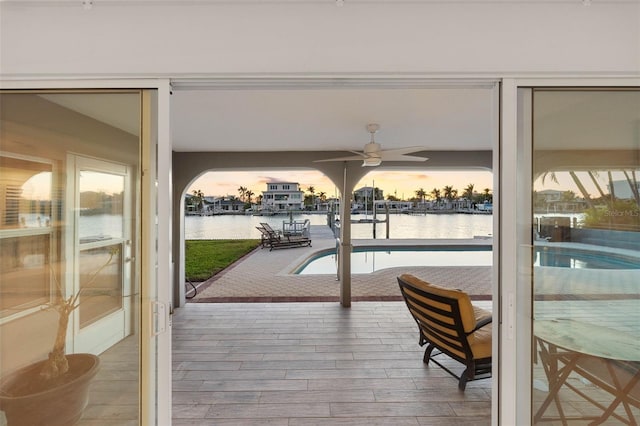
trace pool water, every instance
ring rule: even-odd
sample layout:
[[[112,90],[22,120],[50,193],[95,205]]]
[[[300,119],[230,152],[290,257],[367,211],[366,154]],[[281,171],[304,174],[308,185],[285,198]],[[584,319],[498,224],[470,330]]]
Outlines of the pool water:
[[[388,248],[382,249],[373,249],[365,247],[355,248],[351,256],[351,266],[353,274],[365,274],[388,268],[407,266],[490,266],[492,262],[491,246],[476,246],[460,248],[446,247],[427,247],[419,249]],[[298,274],[335,274],[337,270],[335,252],[325,252],[313,257],[296,269],[293,273]]]
[[[640,269],[640,258],[633,258],[613,253],[608,253],[584,250],[544,246],[546,247],[536,247],[534,255],[534,266],[564,267],[569,268],[600,269]]]
[[[356,247],[351,257],[352,274],[365,274],[388,268],[408,266],[492,266],[492,255],[491,246],[430,246],[410,249],[397,247],[384,248]],[[534,266],[597,269],[640,269],[640,258],[633,258],[611,253],[546,246],[548,247],[536,247],[534,254]],[[320,252],[308,260],[294,270],[293,274],[337,274],[336,256],[334,251]]]

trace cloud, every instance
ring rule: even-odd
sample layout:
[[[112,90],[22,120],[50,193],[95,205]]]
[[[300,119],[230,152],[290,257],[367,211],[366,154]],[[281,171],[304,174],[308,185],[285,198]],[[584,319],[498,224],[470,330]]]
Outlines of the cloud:
[[[258,176],[257,179],[257,183],[267,184],[269,182],[282,182],[285,180],[279,177],[269,176]]]

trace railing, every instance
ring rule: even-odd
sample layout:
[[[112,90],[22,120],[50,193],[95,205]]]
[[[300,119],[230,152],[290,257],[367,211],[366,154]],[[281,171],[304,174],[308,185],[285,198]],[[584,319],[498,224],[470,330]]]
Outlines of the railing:
[[[307,219],[303,221],[283,221],[283,235],[296,235],[301,236],[310,237],[310,221]]]

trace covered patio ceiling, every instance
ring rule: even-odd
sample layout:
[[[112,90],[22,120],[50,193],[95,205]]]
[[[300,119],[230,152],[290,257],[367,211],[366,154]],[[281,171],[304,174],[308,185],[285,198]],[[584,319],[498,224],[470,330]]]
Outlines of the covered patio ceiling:
[[[497,125],[497,91],[495,82],[426,82],[410,80],[395,81],[327,80],[310,79],[299,81],[245,81],[239,84],[189,81],[176,81],[173,85],[171,113],[173,148],[175,152],[219,152],[360,151],[370,138],[366,126],[370,123],[379,123],[380,130],[375,137],[385,150],[419,145],[427,151],[490,151],[496,138]]]

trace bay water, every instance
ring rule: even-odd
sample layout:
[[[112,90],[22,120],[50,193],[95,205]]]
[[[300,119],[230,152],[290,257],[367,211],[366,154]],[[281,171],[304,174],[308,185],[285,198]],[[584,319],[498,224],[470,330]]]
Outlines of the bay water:
[[[389,218],[389,238],[396,239],[416,238],[421,239],[447,239],[472,238],[476,236],[491,236],[493,232],[493,215],[476,214],[428,214],[424,215],[391,214]],[[263,216],[239,215],[219,215],[215,216],[185,216],[185,239],[260,239],[260,231],[255,228],[262,222],[268,223],[275,229],[283,229],[283,222],[289,222],[289,215]],[[373,239],[373,223],[352,223],[352,239]],[[327,214],[293,214],[293,221],[303,221],[308,219],[312,225],[327,225]],[[376,223],[376,239],[384,239],[386,235],[386,223]],[[354,220],[363,219],[365,215],[353,215]],[[384,220],[384,215],[379,215],[378,220]]]

